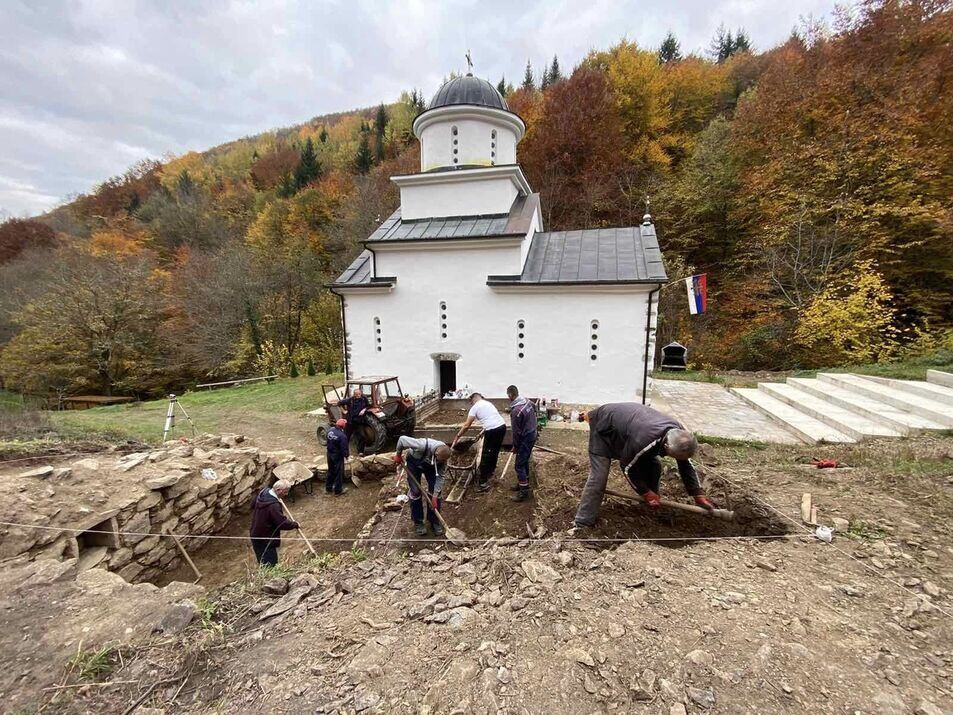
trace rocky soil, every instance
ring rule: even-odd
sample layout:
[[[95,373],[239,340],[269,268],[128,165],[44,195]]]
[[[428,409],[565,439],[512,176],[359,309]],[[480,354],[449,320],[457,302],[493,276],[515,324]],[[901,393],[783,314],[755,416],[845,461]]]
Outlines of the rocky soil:
[[[464,526],[473,541],[462,550],[432,540],[373,550],[373,539],[362,542],[362,549],[278,569],[206,594],[209,604],[177,635],[117,635],[123,659],[86,684],[64,665],[10,667],[24,680],[17,706],[44,707],[44,712],[125,712],[138,700],[140,712],[543,713],[763,713],[767,712],[921,714],[953,712],[953,546],[951,541],[953,438],[941,437],[837,447],[706,447],[703,454],[714,498],[738,509],[761,509],[749,523],[780,531],[777,539],[688,540],[698,526],[693,517],[650,516],[637,506],[607,505],[598,534],[627,534],[628,541],[591,542],[570,539],[560,525],[584,479],[585,434],[546,432],[544,443],[566,454],[538,454],[536,500],[528,505],[508,502],[508,482],[445,513],[452,523]],[[823,522],[839,528],[831,545],[815,539],[795,519],[802,492],[812,492]],[[7,597],[5,658],[15,653],[31,615]],[[838,459],[849,468],[819,471],[805,463],[813,456]],[[55,641],[57,622],[51,617],[27,636]],[[117,626],[136,627],[135,616],[119,611]],[[679,495],[678,480],[665,484],[670,496]],[[391,528],[410,524],[405,511]],[[503,527],[505,538],[487,533]],[[87,643],[100,646],[103,633]]]

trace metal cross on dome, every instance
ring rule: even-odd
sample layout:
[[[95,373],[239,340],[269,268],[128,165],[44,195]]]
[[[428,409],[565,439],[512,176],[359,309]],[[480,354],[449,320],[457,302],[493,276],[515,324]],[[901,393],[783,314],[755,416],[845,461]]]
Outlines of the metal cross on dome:
[[[465,55],[466,60],[468,65],[468,75],[472,75],[473,63],[471,58],[471,54],[469,48]]]

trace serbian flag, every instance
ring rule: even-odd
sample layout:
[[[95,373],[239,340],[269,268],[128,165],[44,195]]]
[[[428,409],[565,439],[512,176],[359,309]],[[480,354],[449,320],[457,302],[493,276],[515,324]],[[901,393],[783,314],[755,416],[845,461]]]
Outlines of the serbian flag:
[[[685,278],[690,313],[693,315],[705,313],[707,308],[707,274],[698,274]]]

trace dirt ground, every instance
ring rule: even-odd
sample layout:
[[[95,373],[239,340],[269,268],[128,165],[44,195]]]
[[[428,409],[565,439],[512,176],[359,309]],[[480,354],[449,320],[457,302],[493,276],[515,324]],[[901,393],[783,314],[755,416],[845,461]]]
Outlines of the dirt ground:
[[[134,701],[169,712],[566,713],[866,713],[886,715],[953,713],[953,437],[939,436],[835,446],[702,445],[711,498],[738,513],[731,526],[693,515],[646,513],[646,508],[607,498],[598,527],[580,540],[566,534],[586,473],[586,433],[544,429],[540,443],[565,454],[538,453],[534,500],[516,505],[509,500],[513,469],[484,496],[470,492],[460,507],[445,506],[444,516],[473,540],[460,550],[436,539],[388,544],[388,537],[409,538],[408,509],[384,513],[364,551],[340,557],[329,567],[306,565],[285,596],[265,594],[260,575],[209,594],[216,611],[176,640],[124,651],[124,662],[98,680],[115,684],[72,688],[50,705],[51,694],[37,693],[47,712],[122,712]],[[829,544],[816,540],[797,518],[802,492],[812,492],[822,524],[845,518],[850,526]],[[342,514],[323,494],[310,497],[318,511],[308,530],[321,531],[321,507]],[[360,499],[398,492],[386,482],[362,487]],[[808,464],[812,457],[836,459],[848,468],[821,471]],[[664,495],[685,500],[678,476],[667,475]],[[351,526],[342,518],[326,528],[343,533]],[[616,469],[609,488],[626,490]],[[366,503],[355,500],[354,524]]]

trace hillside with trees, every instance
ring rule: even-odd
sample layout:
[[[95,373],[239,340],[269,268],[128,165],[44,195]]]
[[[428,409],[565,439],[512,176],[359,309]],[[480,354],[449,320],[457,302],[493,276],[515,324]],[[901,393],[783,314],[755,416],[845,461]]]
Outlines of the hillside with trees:
[[[541,193],[547,229],[639,224],[649,204],[673,279],[699,271],[709,276],[710,312],[690,318],[677,285],[664,293],[660,343],[676,337],[691,347],[694,364],[728,369],[780,369],[871,362],[953,349],[953,70],[951,10],[939,0],[865,2],[835,16],[832,28],[805,25],[780,46],[762,51],[744,31],[719,28],[705,57],[684,53],[672,32],[655,48],[626,41],[591,54],[569,72],[554,57],[540,73],[529,62],[517,88],[501,77],[498,88],[529,127],[518,154],[532,186]],[[417,171],[420,156],[410,125],[426,104],[416,89],[389,105],[323,117],[162,162],[146,160],[45,216],[0,223],[0,373],[7,388],[35,394],[103,393],[154,394],[196,382],[266,373],[333,372],[341,366],[339,303],[324,287],[351,261],[375,226],[398,206],[390,176]]]

